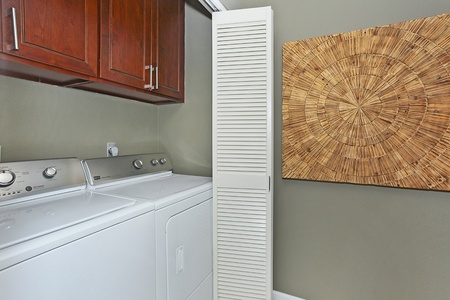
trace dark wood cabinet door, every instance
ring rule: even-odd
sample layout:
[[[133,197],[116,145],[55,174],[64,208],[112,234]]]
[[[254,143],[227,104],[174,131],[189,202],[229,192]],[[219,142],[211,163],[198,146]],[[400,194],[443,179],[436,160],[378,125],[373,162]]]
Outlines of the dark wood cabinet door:
[[[92,76],[97,76],[98,64],[98,0],[90,0],[69,1],[64,0],[1,0],[2,24],[1,28],[2,48],[3,52],[16,57],[24,58],[32,62],[36,62]]]
[[[3,18],[2,7],[0,4],[0,14],[1,18],[0,23],[0,53],[4,52],[3,51]]]
[[[151,50],[150,46],[151,38],[151,1],[147,0],[101,0],[101,26],[100,49],[100,77],[109,80],[144,90],[150,83],[150,64]]]
[[[154,82],[155,87],[154,92],[178,99],[181,103],[184,99],[184,59],[185,55],[184,38],[185,15],[184,0],[153,0],[153,13],[154,35],[152,41],[154,51],[153,60],[153,65],[156,66]]]

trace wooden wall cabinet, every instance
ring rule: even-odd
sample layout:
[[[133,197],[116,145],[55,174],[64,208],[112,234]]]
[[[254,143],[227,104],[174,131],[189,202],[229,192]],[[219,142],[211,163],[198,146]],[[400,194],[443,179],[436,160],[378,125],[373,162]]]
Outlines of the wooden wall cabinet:
[[[171,103],[184,101],[184,0],[129,0],[125,2],[120,0],[91,0],[77,1],[55,0],[2,0],[0,34],[1,43],[0,62],[0,74],[92,91],[152,103]]]
[[[52,0],[3,0],[2,5],[2,51],[13,58],[23,58],[32,65],[39,63],[95,77],[97,73],[97,59],[98,45],[97,41],[98,31],[98,7],[95,1],[90,0],[78,1]]]
[[[139,89],[143,89],[150,84],[149,80],[150,76],[149,67],[151,63],[151,0],[128,0],[125,6],[122,0],[101,0],[101,9],[100,26],[101,30],[100,41],[100,77],[106,79],[134,87]]]
[[[153,50],[153,65],[157,68],[154,84],[156,93],[182,100],[184,99],[184,69],[185,65],[184,56],[184,51],[185,47],[184,42],[185,25],[184,18],[185,14],[184,1],[176,0],[153,0],[153,26],[156,30],[152,40]]]
[[[3,51],[3,33],[2,35],[3,29],[2,20],[1,20],[3,15],[2,12],[2,7],[0,4],[0,53],[4,52]]]

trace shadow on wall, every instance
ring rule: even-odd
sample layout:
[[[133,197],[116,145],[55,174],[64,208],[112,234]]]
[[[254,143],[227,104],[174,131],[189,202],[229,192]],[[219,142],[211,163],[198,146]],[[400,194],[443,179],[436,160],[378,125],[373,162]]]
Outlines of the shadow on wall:
[[[204,15],[210,17],[211,17],[211,15],[205,8],[198,0],[185,0],[185,3],[190,6],[194,8],[196,10],[200,12]]]

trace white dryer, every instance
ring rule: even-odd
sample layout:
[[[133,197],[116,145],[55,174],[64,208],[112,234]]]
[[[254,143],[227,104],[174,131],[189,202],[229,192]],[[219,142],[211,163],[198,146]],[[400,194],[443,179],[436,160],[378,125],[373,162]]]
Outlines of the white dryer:
[[[86,190],[86,182],[80,159],[56,159],[5,163],[0,163],[0,299],[15,300],[43,299],[48,300],[121,300],[125,299],[142,300],[155,299],[154,205],[151,203],[92,193]]]
[[[167,155],[160,153],[122,156],[84,160],[83,164],[90,189],[96,194],[111,195],[137,201],[147,201],[155,206],[156,284],[156,300],[213,300],[213,287],[212,198],[212,181],[210,177],[174,174],[171,162]]]

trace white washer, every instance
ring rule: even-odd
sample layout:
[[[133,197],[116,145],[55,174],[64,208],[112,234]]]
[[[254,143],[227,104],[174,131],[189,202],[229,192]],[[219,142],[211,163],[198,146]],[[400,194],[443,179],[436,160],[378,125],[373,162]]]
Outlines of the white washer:
[[[80,160],[74,159],[60,159],[4,163],[0,163],[0,299],[15,300],[43,299],[48,300],[92,300],[155,299],[154,205],[151,203],[91,193],[86,190],[86,181]]]
[[[210,177],[206,177],[176,174],[173,173],[171,163],[166,154],[145,154],[93,159],[83,161],[89,185],[96,194],[112,195],[128,199],[151,202],[155,207],[156,265],[156,294],[158,300],[213,300],[213,277],[212,208],[212,181]]]

